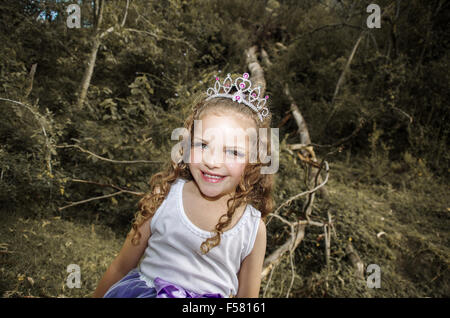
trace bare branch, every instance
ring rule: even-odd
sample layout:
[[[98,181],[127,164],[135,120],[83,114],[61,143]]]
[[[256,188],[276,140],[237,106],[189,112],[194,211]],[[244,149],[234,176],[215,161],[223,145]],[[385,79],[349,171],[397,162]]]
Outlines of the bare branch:
[[[290,92],[288,84],[285,84],[284,91],[285,94],[288,98],[291,104],[290,107],[291,111],[296,122],[297,123],[298,131],[297,131],[300,137],[300,142],[303,144],[311,144],[311,141],[308,129],[305,121],[301,113]],[[315,155],[313,150],[311,146],[311,149],[307,150],[307,152],[304,151],[307,149],[301,150],[303,155],[306,157],[308,152],[312,154],[313,158],[315,158]]]
[[[109,159],[98,155],[77,145],[59,145],[54,147],[59,148],[76,148],[80,150],[81,152],[86,153],[98,159],[109,162],[119,164],[129,164],[148,163],[162,163],[162,161],[158,161],[138,160],[126,160],[122,161]]]
[[[278,264],[282,255],[286,252],[295,250],[302,240],[304,236],[305,232],[306,225],[304,224],[297,223],[295,231],[291,233],[291,238],[288,240],[267,257],[265,258],[261,275],[261,278],[264,278],[270,271],[273,268]]]
[[[340,88],[344,82],[345,78],[346,75],[350,67],[350,65],[353,59],[361,41],[367,32],[363,31],[362,31],[359,36],[355,43],[351,52],[348,58],[345,66],[341,73],[341,74],[337,82],[334,93],[332,99],[331,104],[333,108],[329,116],[325,125],[325,127],[326,127],[331,118],[334,114],[336,111],[335,101],[340,89]]]
[[[108,187],[113,188],[120,191],[124,193],[127,193],[139,196],[141,196],[145,194],[144,192],[137,192],[124,189],[121,188],[115,185],[109,184],[104,184],[86,180],[76,179],[71,179],[72,182],[84,183],[96,185],[104,187]]]
[[[263,49],[261,49],[261,57],[264,64],[268,67],[272,66],[272,62],[270,60],[267,52]]]
[[[28,86],[25,93],[25,98],[27,98],[31,92],[33,87],[34,79],[35,74],[37,66],[37,63],[34,63],[31,68],[29,75],[28,84]]]
[[[121,27],[125,27],[123,26],[125,25],[128,13],[129,6],[130,0],[127,0],[125,11],[123,19],[121,25]]]
[[[287,298],[289,298],[290,292],[292,288],[294,282],[295,276],[295,267],[293,263],[293,251],[291,250],[289,254],[291,269],[291,280],[290,285],[287,292],[286,297]]]
[[[261,87],[260,94],[263,95],[266,89],[266,81],[264,77],[264,72],[261,66],[258,61],[257,54],[257,46],[252,46],[252,47],[248,49],[245,51],[246,61],[247,64],[249,69],[252,76],[252,82],[255,86],[259,86]]]
[[[312,193],[316,191],[322,187],[328,182],[329,172],[329,166],[327,162],[326,161],[324,162],[325,166],[326,176],[324,181],[319,185],[310,190],[305,191],[296,195],[292,197],[287,200],[277,208],[273,214],[278,214],[278,213],[281,209],[289,204],[293,201],[301,197],[302,196]],[[269,220],[267,223],[271,222],[270,221],[270,218]]]
[[[95,197],[90,198],[85,200],[74,202],[68,205],[58,208],[59,211],[74,206],[86,203],[91,201],[98,200],[115,196],[120,194],[124,192],[125,191],[119,191],[114,193],[106,195]]]
[[[412,124],[413,120],[412,116],[411,116],[399,108],[395,106],[392,105],[391,107],[395,110],[396,110],[405,116],[409,119],[409,123]]]

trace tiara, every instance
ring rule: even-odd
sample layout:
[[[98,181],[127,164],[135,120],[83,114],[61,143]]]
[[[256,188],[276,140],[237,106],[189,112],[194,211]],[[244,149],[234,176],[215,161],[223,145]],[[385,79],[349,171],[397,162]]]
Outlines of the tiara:
[[[260,98],[261,90],[261,86],[259,86],[252,88],[252,84],[249,78],[249,73],[244,73],[242,77],[238,77],[233,81],[229,73],[221,85],[219,77],[216,77],[214,87],[208,88],[206,93],[209,97],[205,100],[209,100],[213,98],[222,97],[229,98],[239,103],[243,103],[257,113],[260,120],[263,121],[263,117],[268,116],[269,112],[268,108],[265,106],[269,97],[267,94],[264,98]],[[236,92],[231,92],[233,88],[235,88]]]

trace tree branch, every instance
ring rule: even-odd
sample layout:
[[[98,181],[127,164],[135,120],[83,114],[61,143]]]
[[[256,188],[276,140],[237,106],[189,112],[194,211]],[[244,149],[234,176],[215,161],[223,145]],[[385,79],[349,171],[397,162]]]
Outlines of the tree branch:
[[[277,208],[273,214],[278,214],[278,213],[281,209],[289,204],[293,201],[297,199],[302,196],[315,192],[322,187],[328,182],[329,172],[329,167],[327,162],[325,161],[324,163],[326,167],[325,172],[326,170],[326,176],[324,181],[319,185],[310,190],[305,191],[294,196],[293,196],[287,200]],[[269,223],[271,219],[269,219],[267,223]]]
[[[121,25],[121,27],[125,27],[124,26],[126,22],[128,12],[130,0],[127,0],[125,11],[123,19]]]
[[[248,64],[248,69],[249,69],[252,76],[252,83],[256,86],[260,86],[260,95],[264,95],[266,88],[266,81],[264,77],[264,72],[261,66],[258,61],[257,54],[257,47],[256,45],[251,47],[245,51],[246,61],[247,66]]]
[[[61,211],[64,209],[74,206],[86,203],[91,201],[98,200],[115,196],[120,194],[124,192],[125,191],[119,191],[114,193],[96,197],[93,197],[85,200],[74,202],[68,205],[58,208],[59,211]]]
[[[76,179],[71,179],[70,181],[74,182],[91,184],[100,186],[104,187],[108,187],[113,188],[120,191],[124,193],[127,193],[139,196],[141,196],[145,194],[144,192],[137,192],[124,189],[121,188],[115,185],[108,184],[104,184],[96,182],[86,180]]]
[[[81,152],[86,153],[100,160],[118,164],[129,164],[148,163],[162,163],[162,161],[157,161],[137,160],[124,160],[122,161],[109,159],[98,155],[77,145],[59,145],[54,147],[59,148],[76,148],[80,150]]]

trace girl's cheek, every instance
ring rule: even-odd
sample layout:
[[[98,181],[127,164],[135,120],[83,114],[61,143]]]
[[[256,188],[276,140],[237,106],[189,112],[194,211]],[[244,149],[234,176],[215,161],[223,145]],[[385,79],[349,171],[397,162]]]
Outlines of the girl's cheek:
[[[194,148],[191,148],[190,157],[190,162],[193,163],[199,163],[201,162],[201,158],[202,154],[201,153],[198,149]]]
[[[228,163],[227,166],[229,171],[235,176],[241,176],[243,173],[245,169],[245,163]]]

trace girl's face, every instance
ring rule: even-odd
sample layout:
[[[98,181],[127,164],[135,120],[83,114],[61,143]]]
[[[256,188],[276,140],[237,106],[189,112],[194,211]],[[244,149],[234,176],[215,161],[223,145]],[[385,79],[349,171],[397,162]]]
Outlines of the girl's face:
[[[227,194],[232,194],[235,190],[241,179],[249,157],[250,144],[249,139],[248,129],[257,129],[252,119],[229,112],[222,115],[208,114],[203,115],[199,120],[194,122],[194,133],[191,150],[189,168],[192,175],[201,193],[205,196],[214,200],[218,199]]]

